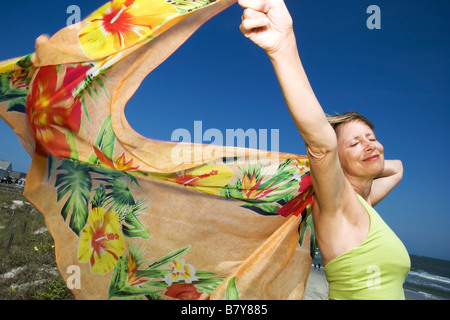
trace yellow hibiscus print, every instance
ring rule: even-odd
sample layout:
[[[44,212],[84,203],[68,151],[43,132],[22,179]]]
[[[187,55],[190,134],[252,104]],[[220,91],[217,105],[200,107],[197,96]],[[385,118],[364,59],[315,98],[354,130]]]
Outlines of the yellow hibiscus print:
[[[223,165],[206,164],[191,169],[185,170],[179,172],[166,174],[154,173],[151,175],[183,185],[211,194],[219,194],[222,188],[227,185],[229,181],[234,175],[232,171],[227,166]]]
[[[9,61],[2,65],[0,65],[0,73],[5,73],[9,72],[14,71],[14,69],[15,63],[21,59],[23,58],[16,58],[14,59]]]
[[[178,12],[174,7],[163,0],[113,0],[100,8],[87,18],[89,24],[80,31],[79,38],[79,42],[85,54],[90,58],[97,59],[104,57],[129,47],[152,34],[152,30],[166,20]]]
[[[262,183],[263,177],[258,177],[254,171],[250,178],[247,171],[242,179],[242,191],[245,198],[250,199],[260,199],[264,197],[277,189],[277,187],[270,188],[275,183],[277,179],[273,180],[270,185],[265,188],[260,190],[258,189]]]
[[[95,207],[89,214],[88,221],[82,232],[80,239],[78,254],[79,261],[84,262],[90,262],[90,267],[92,272],[101,274],[105,274],[115,267],[119,258],[123,253],[125,246],[124,240],[119,228],[120,225],[118,215],[112,210],[106,211],[100,207]]]

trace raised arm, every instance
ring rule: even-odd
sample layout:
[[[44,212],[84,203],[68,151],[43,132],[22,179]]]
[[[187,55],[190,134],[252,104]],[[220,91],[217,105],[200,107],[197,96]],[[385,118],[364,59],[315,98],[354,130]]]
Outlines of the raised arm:
[[[329,124],[324,113],[311,87],[300,59],[293,29],[292,19],[285,5],[283,0],[239,0],[239,4],[244,8],[243,19],[240,28],[243,34],[266,51],[272,63],[283,93],[287,106],[296,125],[305,142],[311,166],[312,179],[321,212],[337,212],[343,198],[343,193],[348,191],[349,185],[345,178],[340,165],[337,150],[337,140],[335,132]]]
[[[371,192],[371,201],[373,206],[374,206],[386,197],[398,184],[401,180],[403,176],[403,166],[401,160],[385,160],[385,166],[383,172],[373,180]]]

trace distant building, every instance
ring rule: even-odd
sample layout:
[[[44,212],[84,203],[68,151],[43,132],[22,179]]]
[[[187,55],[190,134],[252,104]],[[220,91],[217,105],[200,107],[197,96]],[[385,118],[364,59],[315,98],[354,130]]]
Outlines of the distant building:
[[[24,173],[19,172],[15,171],[11,171],[9,178],[10,177],[12,181],[12,183],[23,186],[25,184],[26,174]]]
[[[20,186],[24,186],[26,178],[26,173],[15,171],[12,170],[12,163],[8,161],[2,160],[0,160],[0,183],[12,184]]]
[[[11,176],[10,175],[12,171],[12,163],[8,161],[0,160],[0,179],[6,179]]]

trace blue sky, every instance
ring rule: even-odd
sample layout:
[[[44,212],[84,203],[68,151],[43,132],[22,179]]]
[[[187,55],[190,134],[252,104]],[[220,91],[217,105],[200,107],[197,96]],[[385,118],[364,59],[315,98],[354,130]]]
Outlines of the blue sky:
[[[357,110],[374,122],[376,134],[384,146],[386,159],[402,159],[405,171],[403,181],[376,209],[402,240],[410,253],[450,260],[450,222],[448,204],[450,175],[448,170],[450,127],[447,122],[450,118],[450,22],[448,18],[450,4],[448,0],[414,1],[358,0],[285,0],[294,20],[294,25],[302,61],[316,95],[326,113]],[[202,121],[203,130],[218,129],[225,135],[226,129],[279,129],[279,151],[301,154],[305,154],[304,144],[289,115],[271,66],[264,52],[244,37],[238,29],[242,12],[239,6],[234,5],[205,24],[167,60],[147,77],[127,106],[126,115],[132,127],[146,137],[169,141],[174,130],[184,128],[193,133],[195,121]],[[58,0],[54,1],[10,1],[2,7],[2,18],[0,22],[0,61],[34,51],[34,41],[41,34],[53,34],[65,25],[70,14],[65,13],[69,5],[79,5],[83,18],[105,2],[103,1]],[[31,160],[9,127],[0,120],[1,149],[0,159],[12,161],[14,170],[26,172]],[[381,29],[368,30],[366,22],[370,15],[365,12],[370,5],[377,5],[381,10]]]

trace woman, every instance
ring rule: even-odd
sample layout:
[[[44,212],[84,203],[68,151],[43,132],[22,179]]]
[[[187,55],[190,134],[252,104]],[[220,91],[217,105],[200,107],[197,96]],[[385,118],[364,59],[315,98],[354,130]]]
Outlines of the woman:
[[[373,208],[401,181],[403,169],[400,161],[384,160],[383,146],[377,140],[373,130],[373,126],[366,118],[355,112],[327,118],[315,96],[303,68],[298,52],[292,25],[292,19],[283,0],[239,0],[239,4],[244,8],[240,29],[243,34],[265,50],[272,63],[292,118],[304,140],[310,162],[312,181],[315,191],[315,201],[313,207],[313,216],[316,234],[329,286],[329,299],[404,299],[403,284],[410,267],[409,255],[402,243],[382,220]]]

